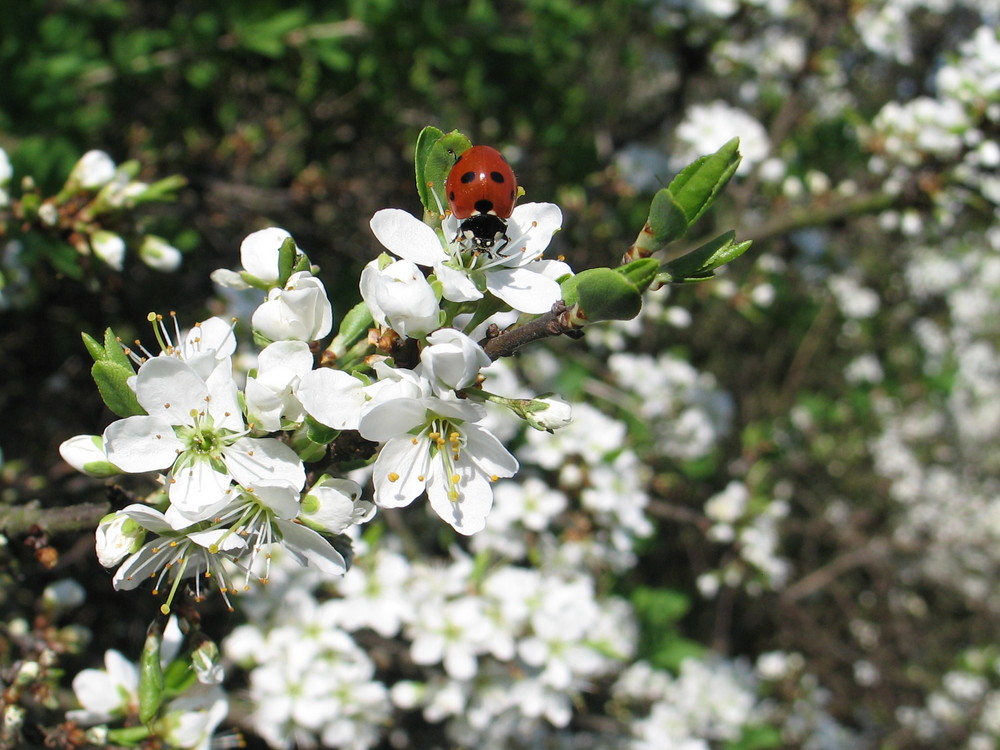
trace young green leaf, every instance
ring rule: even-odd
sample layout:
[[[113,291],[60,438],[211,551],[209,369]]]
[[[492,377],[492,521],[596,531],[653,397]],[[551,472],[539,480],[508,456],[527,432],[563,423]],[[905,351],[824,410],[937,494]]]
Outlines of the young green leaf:
[[[742,158],[739,152],[739,138],[733,138],[713,154],[700,157],[681,171],[668,186],[672,196],[684,213],[689,226],[695,222],[711,204],[718,193],[727,183],[735,172]]]
[[[102,398],[110,410],[120,417],[142,415],[146,413],[137,400],[135,394],[127,384],[127,380],[136,374],[131,366],[125,367],[116,362],[102,360],[95,363],[92,368],[92,375]]]
[[[106,329],[104,336],[104,345],[105,357],[108,361],[122,366],[131,369],[132,365],[128,357],[125,353],[114,331],[110,327]]]
[[[563,281],[561,287],[564,302],[570,307],[578,304],[585,320],[589,323],[605,320],[628,320],[633,318],[641,311],[642,301],[642,291],[623,274],[609,268],[592,268],[584,271]]]
[[[735,242],[735,232],[729,231],[681,257],[664,264],[663,268],[657,279],[660,283],[675,283],[706,280],[714,276],[715,269],[737,258],[749,249],[752,241]]]
[[[434,128],[424,129],[418,138],[415,165],[418,194],[424,209],[424,219],[433,225],[438,221],[448,204],[445,192],[445,181],[457,157],[472,145],[470,140],[458,131],[440,135],[433,143],[427,143],[431,136],[442,132]]]

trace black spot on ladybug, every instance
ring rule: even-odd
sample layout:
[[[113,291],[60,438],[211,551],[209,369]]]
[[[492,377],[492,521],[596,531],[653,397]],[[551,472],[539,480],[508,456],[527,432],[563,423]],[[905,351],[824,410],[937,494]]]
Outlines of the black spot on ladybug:
[[[460,180],[463,184],[467,184],[473,182],[476,178],[476,173],[472,170],[461,175]]]
[[[495,182],[502,185],[505,181],[504,175],[496,171],[492,171],[490,174],[490,178]]]
[[[479,213],[486,214],[494,210],[494,206],[493,202],[487,199],[479,199],[474,205],[475,210]]]
[[[450,191],[448,197],[449,201],[454,201],[456,196],[455,195],[454,191]]]

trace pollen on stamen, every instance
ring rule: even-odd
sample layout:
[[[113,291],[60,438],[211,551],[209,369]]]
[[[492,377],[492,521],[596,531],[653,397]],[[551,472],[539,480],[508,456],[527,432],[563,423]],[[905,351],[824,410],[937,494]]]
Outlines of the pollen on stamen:
[[[168,408],[167,409],[171,408],[171,404],[169,402],[164,404],[164,408]]]
[[[451,476],[451,481],[454,485],[459,483],[461,479],[460,475],[456,473]]]
[[[411,443],[414,445],[418,444],[419,441],[418,440],[416,437],[412,437],[414,438],[411,438]]]
[[[499,480],[499,477],[496,475],[491,475],[489,479],[490,479],[491,482],[495,482]]]
[[[417,480],[422,482],[425,481],[425,476],[423,475],[419,475]]]
[[[399,474],[395,472],[390,472],[387,476],[390,482],[395,482],[399,480]]]

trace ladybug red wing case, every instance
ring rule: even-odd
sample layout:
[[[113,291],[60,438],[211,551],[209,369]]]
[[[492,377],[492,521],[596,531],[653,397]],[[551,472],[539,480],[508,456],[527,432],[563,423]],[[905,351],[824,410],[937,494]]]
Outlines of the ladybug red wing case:
[[[446,183],[449,206],[457,219],[467,219],[478,214],[491,214],[503,219],[509,218],[513,210],[517,192],[517,183],[513,170],[498,150],[487,146],[474,146],[461,154],[449,174]]]

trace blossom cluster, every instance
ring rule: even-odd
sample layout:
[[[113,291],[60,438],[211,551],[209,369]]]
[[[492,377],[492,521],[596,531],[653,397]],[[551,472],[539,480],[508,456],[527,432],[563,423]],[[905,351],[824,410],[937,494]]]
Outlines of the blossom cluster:
[[[42,199],[32,181],[27,180],[21,190],[31,197],[19,196],[21,204],[15,213],[44,230],[63,233],[80,256],[96,258],[114,270],[122,270],[126,254],[126,242],[117,226],[119,217],[141,204],[166,199],[181,182],[171,177],[151,184],[137,178],[139,167],[137,162],[118,164],[104,151],[92,150],[85,153],[74,165],[66,181],[56,195]],[[141,232],[137,241],[139,258],[149,267],[164,272],[174,271],[179,267],[182,257],[180,251],[163,238],[154,234]],[[7,153],[0,147],[0,209],[9,208],[13,202],[10,185],[14,172]],[[16,280],[21,250],[19,243],[13,243],[7,249],[3,263]]]
[[[69,463],[93,475],[160,472],[160,488],[142,502],[129,505],[103,519],[97,533],[98,556],[105,567],[117,566],[114,587],[128,590],[152,578],[155,592],[170,588],[167,609],[182,579],[193,578],[196,599],[212,583],[226,597],[248,588],[257,559],[270,559],[272,545],[281,545],[300,562],[334,575],[346,571],[350,557],[343,545],[329,539],[372,517],[376,507],[403,507],[425,493],[433,510],[462,535],[482,530],[493,501],[492,483],[516,473],[519,462],[484,424],[487,400],[507,402],[539,429],[549,430],[569,422],[568,406],[557,399],[509,401],[481,389],[490,358],[455,319],[487,294],[517,313],[540,313],[561,297],[556,277],[570,272],[565,263],[538,260],[561,219],[559,209],[550,204],[519,205],[509,223],[509,254],[470,253],[459,240],[444,241],[428,226],[402,211],[380,211],[371,222],[376,236],[402,259],[375,259],[361,275],[362,309],[346,321],[337,345],[350,335],[363,356],[320,367],[309,344],[327,336],[333,329],[333,309],[315,269],[285,230],[270,227],[248,236],[241,245],[241,271],[217,270],[212,277],[222,287],[265,295],[250,316],[254,338],[262,347],[242,388],[237,382],[235,324],[213,317],[185,332],[150,314],[160,352],[126,350],[138,369],[123,385],[134,397],[134,412],[111,424],[101,436],[81,435],[66,441],[60,450]],[[362,487],[352,480],[326,474],[307,480],[305,461],[321,458],[328,444],[351,433],[377,447],[372,469],[374,502],[362,498]],[[419,339],[419,353],[412,364],[399,367],[400,341]],[[434,270],[429,278],[417,270],[416,261]],[[372,342],[391,341],[385,351]]]

